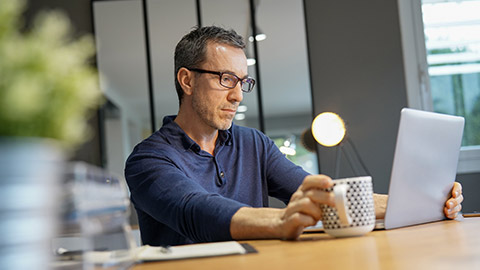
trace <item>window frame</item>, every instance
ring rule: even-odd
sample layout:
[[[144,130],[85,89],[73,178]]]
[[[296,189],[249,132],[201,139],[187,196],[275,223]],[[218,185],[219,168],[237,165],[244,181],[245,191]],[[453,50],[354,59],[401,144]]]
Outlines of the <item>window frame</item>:
[[[407,103],[409,107],[429,111],[433,111],[433,101],[431,92],[430,81],[428,70],[427,56],[424,33],[424,29],[422,13],[422,0],[397,0],[398,6],[404,64],[405,81],[407,96]],[[476,173],[480,172],[480,145],[476,146],[467,146],[461,147],[457,173],[461,174],[468,173]]]

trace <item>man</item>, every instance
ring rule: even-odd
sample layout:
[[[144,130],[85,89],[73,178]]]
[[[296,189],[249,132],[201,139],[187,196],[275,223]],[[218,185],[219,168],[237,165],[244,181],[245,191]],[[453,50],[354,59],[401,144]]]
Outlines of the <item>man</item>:
[[[332,180],[326,175],[311,175],[287,160],[270,139],[257,130],[233,125],[232,121],[245,92],[251,92],[255,81],[247,76],[247,66],[243,39],[232,30],[228,31],[217,27],[204,27],[193,30],[178,43],[175,52],[175,84],[180,103],[178,115],[165,117],[162,128],[135,147],[126,164],[125,174],[131,193],[131,199],[137,210],[143,244],[153,245],[173,245],[220,240],[263,238],[296,239],[305,227],[313,225],[321,218],[320,204],[334,205],[332,194],[322,190],[332,186]],[[452,197],[446,202],[445,213],[448,218],[455,218],[460,210],[463,198],[460,184],[456,183],[452,191]],[[387,195],[374,195],[377,218],[382,218],[385,212]],[[278,198],[288,204],[284,209],[268,208],[268,195]]]

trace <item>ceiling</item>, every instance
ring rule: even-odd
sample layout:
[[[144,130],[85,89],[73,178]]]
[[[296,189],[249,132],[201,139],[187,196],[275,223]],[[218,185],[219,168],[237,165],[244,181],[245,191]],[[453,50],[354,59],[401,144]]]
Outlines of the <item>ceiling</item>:
[[[257,11],[257,26],[267,35],[267,39],[258,42],[258,52],[264,113],[266,119],[300,115],[311,115],[311,97],[303,13],[303,0],[263,0],[258,2]],[[125,1],[94,1],[94,19],[98,56],[98,64],[101,75],[101,86],[107,97],[114,103],[131,119],[149,125],[148,84],[142,2],[137,0]],[[173,56],[176,43],[197,24],[195,0],[147,0],[152,74],[157,123],[165,115],[178,113],[178,100],[174,86]],[[248,35],[250,22],[248,0],[202,0],[201,5],[203,25],[215,25],[234,29],[244,37]],[[245,95],[242,103],[248,106],[247,121],[258,117],[257,87],[253,92]],[[258,78],[253,67],[249,67],[250,75]]]

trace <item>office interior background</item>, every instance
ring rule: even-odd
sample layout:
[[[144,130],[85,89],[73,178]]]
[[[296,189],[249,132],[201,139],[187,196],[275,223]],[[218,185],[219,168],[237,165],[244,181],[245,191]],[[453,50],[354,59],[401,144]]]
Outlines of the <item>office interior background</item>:
[[[336,112],[345,120],[350,138],[354,141],[359,153],[374,179],[374,192],[387,194],[400,113],[403,106],[466,116],[466,126],[457,179],[462,185],[465,198],[463,212],[480,212],[480,199],[476,194],[480,186],[480,37],[474,36],[455,45],[448,38],[448,32],[480,30],[480,1],[407,0],[367,1],[262,0],[253,2],[255,7],[257,32],[265,33],[267,38],[256,42],[258,47],[255,55],[253,42],[247,42],[246,56],[256,58],[257,64],[248,67],[252,77],[260,77],[261,103],[256,87],[252,93],[244,95],[243,105],[246,110],[235,120],[236,124],[260,128],[279,145],[296,151],[288,157],[311,172],[332,175],[336,150],[318,146],[315,153],[308,152],[302,145],[300,137],[316,115],[325,111]],[[72,21],[78,35],[89,33],[95,36],[97,47],[96,63],[101,75],[100,84],[107,101],[90,123],[94,132],[91,140],[80,148],[72,159],[85,161],[122,175],[125,160],[135,145],[161,126],[163,116],[177,114],[178,102],[174,87],[173,56],[174,47],[180,38],[198,24],[199,14],[203,25],[215,25],[234,29],[245,38],[252,35],[249,1],[229,0],[105,0],[93,1],[30,0],[24,17],[28,23],[39,10],[54,8],[64,10]],[[463,22],[454,17],[449,21],[435,21],[435,6],[439,4],[451,4],[452,10],[460,5],[471,5],[474,12],[463,17]],[[341,176],[350,176],[354,173],[348,163],[342,162]],[[433,15],[422,19],[422,10]]]

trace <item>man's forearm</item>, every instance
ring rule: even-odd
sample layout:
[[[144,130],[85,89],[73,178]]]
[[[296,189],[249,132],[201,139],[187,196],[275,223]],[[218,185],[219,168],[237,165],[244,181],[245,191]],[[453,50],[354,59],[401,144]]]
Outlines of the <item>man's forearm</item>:
[[[233,216],[230,225],[230,233],[233,239],[269,239],[273,238],[280,239],[293,239],[295,235],[299,235],[304,226],[299,226],[297,223],[292,226],[285,226],[285,209],[269,208],[261,208],[241,207]],[[387,205],[388,195],[380,194],[373,194],[373,199],[375,206],[375,216],[377,219],[381,219],[385,217],[385,212]],[[302,217],[297,217],[297,221],[302,219]]]
[[[283,213],[283,209],[269,208],[259,208],[241,207],[234,215],[231,220],[230,229],[231,235],[233,239],[263,239],[280,238],[282,237],[281,226],[281,217]]]

